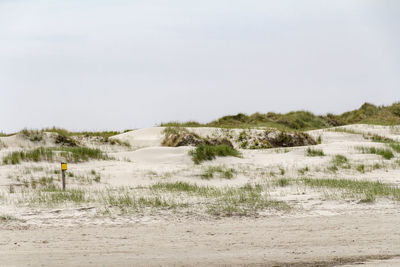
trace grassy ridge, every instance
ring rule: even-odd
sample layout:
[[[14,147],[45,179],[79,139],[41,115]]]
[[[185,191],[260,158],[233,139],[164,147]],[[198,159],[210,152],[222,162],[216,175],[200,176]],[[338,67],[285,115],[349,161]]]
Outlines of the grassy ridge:
[[[194,127],[204,126],[213,127],[225,127],[229,128],[236,127],[271,127],[286,130],[308,130],[325,128],[358,123],[385,125],[393,125],[400,124],[400,101],[389,106],[377,106],[367,103],[363,104],[360,108],[352,111],[346,112],[340,115],[328,114],[323,116],[319,116],[307,111],[299,111],[282,114],[270,112],[265,114],[257,113],[251,115],[241,114],[225,116],[209,123],[202,124],[197,122],[191,121],[182,123],[178,122],[162,123],[161,126],[171,126]]]

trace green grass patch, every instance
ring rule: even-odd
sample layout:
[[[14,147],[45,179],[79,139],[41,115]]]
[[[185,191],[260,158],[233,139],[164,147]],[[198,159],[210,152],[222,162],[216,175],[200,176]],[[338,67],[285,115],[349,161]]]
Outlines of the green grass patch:
[[[151,189],[157,191],[161,190],[176,193],[180,193],[202,197],[202,202],[206,207],[207,214],[208,213],[215,216],[245,216],[254,215],[263,210],[268,210],[270,209],[286,211],[290,209],[290,206],[284,202],[270,199],[262,186],[257,184],[255,185],[247,184],[237,188],[230,187],[220,188],[205,186],[200,186],[183,182],[177,182],[175,183],[159,183],[152,186]]]
[[[122,133],[118,131],[100,131],[96,132],[92,131],[72,132],[62,128],[53,127],[51,128],[46,128],[40,131],[45,132],[51,132],[56,133],[63,136],[69,136],[67,137],[76,136],[95,137],[109,138],[109,137],[120,134]]]
[[[87,202],[88,200],[86,197],[85,190],[72,188],[64,190],[56,185],[52,184],[45,187],[41,188],[36,191],[36,195],[30,199],[31,204],[32,203],[45,204],[51,206],[64,203],[71,202],[77,204]]]
[[[188,153],[192,156],[192,159],[195,164],[199,164],[203,161],[207,160],[211,160],[215,159],[218,155],[218,157],[232,156],[237,157],[241,157],[241,153],[234,148],[226,145],[221,145],[211,146],[213,145],[200,144],[193,150]]]
[[[361,181],[346,179],[315,179],[305,178],[301,180],[305,183],[305,185],[313,187],[319,187],[343,190],[353,195],[362,195],[363,197],[361,202],[370,202],[374,201],[378,197],[383,197],[395,200],[400,202],[400,188],[382,183],[378,181],[374,182],[366,181]]]
[[[331,163],[338,166],[342,166],[348,163],[348,161],[347,157],[346,157],[342,155],[339,154],[335,155],[331,162],[333,162]]]
[[[393,158],[394,156],[394,155],[392,151],[393,150],[380,148],[372,147],[357,147],[356,149],[360,151],[365,154],[376,154],[381,156],[385,159],[389,160]]]
[[[224,178],[229,179],[233,178],[236,173],[236,170],[232,168],[228,168],[224,166],[210,166],[199,176],[204,179],[208,179],[213,178],[215,173],[219,174],[220,177]]]
[[[314,157],[318,156],[322,157],[320,156],[325,156],[324,152],[322,151],[324,150],[318,149],[307,148],[306,152],[306,156]]]
[[[205,197],[216,196],[217,196],[221,195],[221,191],[213,187],[203,186],[199,186],[195,184],[192,184],[184,182],[176,182],[174,183],[158,183],[151,186],[150,189],[155,190],[163,190],[171,192],[181,192],[189,194],[193,194]]]
[[[33,130],[23,129],[20,133],[23,137],[33,142],[39,142],[43,140],[44,136],[43,132],[38,130]]]
[[[363,164],[359,164],[358,166],[357,164],[356,170],[362,173],[365,173],[365,165]]]
[[[104,204],[109,207],[117,207],[123,213],[127,213],[130,211],[141,211],[146,208],[165,209],[174,209],[180,207],[188,207],[188,203],[179,203],[171,199],[165,198],[159,195],[153,196],[136,196],[129,191],[125,191],[121,193],[114,193],[109,191],[102,199]]]
[[[3,159],[3,164],[18,164],[22,161],[34,161],[32,162],[46,161],[53,162],[57,160],[62,160],[73,163],[88,161],[92,159],[103,160],[111,159],[104,153],[100,149],[95,149],[84,147],[67,147],[49,148],[39,147],[41,148],[31,149],[33,150],[12,152],[6,155]]]
[[[400,143],[391,143],[387,145],[393,150],[398,153],[400,153]]]
[[[305,167],[300,169],[298,169],[298,173],[301,175],[303,175],[309,171],[310,170],[308,166]]]
[[[339,170],[339,168],[348,169],[352,168],[351,167],[350,163],[349,165],[349,160],[343,155],[337,154],[332,158],[330,166],[327,167],[328,171],[335,172]]]
[[[286,178],[281,178],[277,180],[276,183],[278,186],[283,187],[288,186],[290,183],[290,179]]]
[[[217,216],[248,216],[257,215],[259,211],[270,210],[277,210],[286,211],[290,209],[290,206],[286,203],[282,201],[273,200],[269,198],[267,194],[263,190],[261,185],[255,185],[248,184],[238,188],[230,188],[225,190],[220,198],[217,198],[215,203],[213,203],[207,207],[207,212],[212,215]]]
[[[372,141],[375,142],[384,143],[388,146],[394,151],[398,153],[400,153],[400,142],[394,140],[390,138],[385,137],[378,135],[373,135],[371,138]]]

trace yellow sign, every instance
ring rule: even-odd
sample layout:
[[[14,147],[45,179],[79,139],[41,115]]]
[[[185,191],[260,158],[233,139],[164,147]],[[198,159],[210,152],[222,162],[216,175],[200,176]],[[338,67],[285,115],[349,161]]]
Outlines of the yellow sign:
[[[67,163],[61,163],[61,168],[63,171],[67,170]]]

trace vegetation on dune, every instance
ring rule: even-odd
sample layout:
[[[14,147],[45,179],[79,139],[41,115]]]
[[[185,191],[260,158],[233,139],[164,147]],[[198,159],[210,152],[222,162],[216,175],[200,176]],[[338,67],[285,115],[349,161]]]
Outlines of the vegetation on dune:
[[[63,146],[68,146],[73,147],[78,146],[78,142],[72,138],[68,135],[67,135],[60,133],[56,135],[55,140],[54,140],[56,144]]]
[[[7,146],[4,142],[0,140],[0,149],[4,148],[8,147]]]
[[[31,161],[35,162],[44,161],[48,161],[52,162],[58,160],[63,160],[74,163],[79,162],[89,161],[91,159],[100,159],[105,160],[110,158],[100,150],[84,147],[58,147],[48,148],[40,147],[38,148],[26,151],[20,151],[12,152],[6,155],[3,159],[3,164],[17,164],[23,161]]]
[[[344,155],[336,154],[331,161],[331,170],[338,170],[339,166],[341,168],[349,169],[350,167],[347,157],[343,156]]]
[[[34,203],[53,205],[68,202],[72,202],[77,204],[82,203],[88,201],[84,190],[80,189],[76,189],[72,188],[64,190],[60,187],[53,184],[51,184],[36,191],[37,195],[35,197],[31,198],[31,202]]]
[[[307,148],[306,152],[306,156],[314,157],[319,156],[325,156],[325,153],[322,151],[324,150],[318,149]]]
[[[80,132],[70,132],[64,129],[54,127],[52,128],[43,129],[42,131],[47,132],[51,132],[57,134],[55,141],[56,144],[64,145],[69,146],[77,146],[79,142],[75,139],[80,137],[93,138],[98,141],[102,143],[113,145],[117,145],[130,147],[130,144],[128,142],[124,142],[117,139],[111,138],[112,136],[120,134],[122,132],[114,131],[110,131],[90,132],[86,131]]]
[[[213,178],[216,173],[220,175],[220,177],[228,179],[231,179],[236,174],[236,170],[232,168],[228,168],[224,166],[210,166],[201,174],[201,178],[204,179],[208,179]]]
[[[276,185],[281,186],[279,187],[284,187],[289,185],[290,184],[290,180],[287,178],[281,178],[276,181]]]
[[[195,133],[189,131],[183,127],[166,127],[163,132],[165,136],[162,142],[163,146],[175,147],[184,146],[197,146],[201,144],[212,145],[224,145],[228,146],[233,147],[232,143],[228,139],[224,138],[205,138],[201,137]]]
[[[290,147],[310,145],[316,145],[317,141],[308,134],[307,133],[292,131],[266,130],[262,133],[252,134],[245,130],[240,132],[236,142],[240,143],[240,148],[247,149],[261,149],[281,147]]]
[[[392,150],[388,149],[372,147],[358,147],[355,149],[357,149],[363,153],[364,154],[374,154],[382,156],[385,159],[389,160],[393,158],[394,156]]]
[[[165,128],[163,132],[165,135],[161,145],[173,147],[182,146],[199,146],[200,144],[213,146],[222,145],[228,146],[234,148],[233,143],[236,143],[241,149],[262,149],[278,147],[289,147],[309,145],[314,145],[318,142],[308,134],[302,132],[271,130],[267,130],[255,132],[251,130],[245,130],[245,129],[238,134],[237,133],[223,132],[224,138],[201,137],[195,133],[191,132],[187,129],[183,127],[174,127],[170,126]]]
[[[44,141],[45,133],[52,133],[51,137],[52,137],[56,145],[65,146],[71,147],[80,146],[80,140],[83,137],[88,138],[93,141],[95,141],[106,144],[115,145],[125,146],[130,147],[130,144],[111,137],[115,135],[120,134],[122,132],[114,131],[90,132],[85,131],[83,132],[71,132],[61,128],[51,127],[53,128],[47,128],[40,130],[31,130],[25,129],[19,132],[20,135],[29,140],[33,142],[39,142]]]
[[[274,210],[288,211],[290,207],[286,202],[270,199],[267,195],[264,187],[256,183],[255,185],[249,184],[236,188],[229,187],[223,188],[219,188],[186,183],[184,182],[178,182],[174,183],[159,183],[152,186],[151,189],[158,191],[166,191],[191,195],[202,197],[208,213],[215,216],[245,216],[256,215],[260,211],[273,209]]]
[[[237,157],[241,157],[241,155],[239,151],[238,151],[234,148],[230,146],[224,145],[219,145],[213,146],[215,145],[200,144],[193,150],[188,153],[192,156],[192,159],[195,164],[199,164],[203,161],[208,160],[212,160],[216,158],[217,156],[219,157],[232,156]]]
[[[20,134],[27,139],[33,142],[39,142],[43,140],[44,136],[43,132],[38,130],[34,130],[22,129],[24,130],[20,131]]]
[[[62,128],[53,127],[51,128],[46,128],[40,131],[47,132],[51,132],[56,133],[60,135],[67,136],[76,136],[95,137],[101,137],[108,138],[115,135],[121,134],[121,132],[117,131],[97,131],[99,132],[92,131],[72,132]]]
[[[400,124],[400,101],[389,106],[378,106],[368,103],[363,104],[360,108],[340,115],[328,114],[323,116],[319,116],[307,111],[299,111],[282,114],[270,112],[265,114],[257,113],[250,115],[241,113],[234,115],[225,116],[212,122],[203,124],[191,121],[182,123],[176,122],[166,123],[162,123],[161,126],[199,127],[199,126],[214,127],[240,128],[255,127],[270,127],[285,130],[310,130],[359,123],[386,125],[393,125]]]
[[[394,151],[398,153],[400,153],[400,142],[394,140],[389,138],[377,135],[373,135],[370,139],[374,142],[384,143],[385,144],[389,147]]]
[[[368,181],[361,181],[345,179],[315,179],[305,178],[301,180],[308,186],[315,187],[323,187],[327,188],[345,190],[348,194],[359,195],[363,195],[364,197],[360,202],[370,202],[374,201],[378,197],[384,197],[392,199],[400,202],[400,188],[382,183],[378,181],[374,182]]]

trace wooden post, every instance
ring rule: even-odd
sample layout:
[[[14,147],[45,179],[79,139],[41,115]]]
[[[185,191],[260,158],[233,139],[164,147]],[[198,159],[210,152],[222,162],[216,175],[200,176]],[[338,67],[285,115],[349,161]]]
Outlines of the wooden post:
[[[64,191],[66,186],[65,181],[66,183],[65,178],[65,170],[62,170],[62,186]]]
[[[67,169],[67,163],[61,162],[62,179],[62,186],[64,191],[66,186],[65,173]]]

